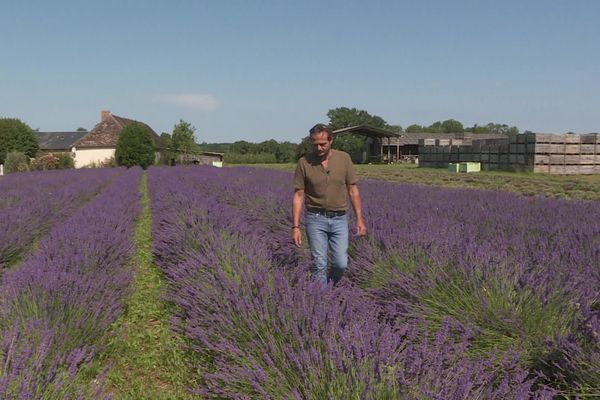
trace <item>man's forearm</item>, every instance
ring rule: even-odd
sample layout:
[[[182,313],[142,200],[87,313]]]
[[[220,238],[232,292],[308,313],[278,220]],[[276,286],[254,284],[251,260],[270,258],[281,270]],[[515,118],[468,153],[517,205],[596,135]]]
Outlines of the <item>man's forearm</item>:
[[[362,210],[362,203],[360,195],[360,193],[357,186],[353,185],[349,190],[349,195],[350,199],[357,221],[363,221]]]
[[[294,193],[292,209],[293,226],[299,226],[300,224],[302,209],[304,197],[303,195],[304,194],[297,191]]]

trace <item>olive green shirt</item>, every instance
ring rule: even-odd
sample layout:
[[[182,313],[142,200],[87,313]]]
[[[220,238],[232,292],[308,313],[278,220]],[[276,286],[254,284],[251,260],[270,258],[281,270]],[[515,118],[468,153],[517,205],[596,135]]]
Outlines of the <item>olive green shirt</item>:
[[[294,189],[303,189],[305,192],[305,206],[320,208],[333,211],[341,211],[347,209],[347,189],[348,185],[356,184],[358,179],[349,155],[345,152],[331,149],[331,156],[328,162],[328,169],[326,170],[322,165],[318,157],[313,153],[308,154],[299,160],[296,169],[294,179]]]

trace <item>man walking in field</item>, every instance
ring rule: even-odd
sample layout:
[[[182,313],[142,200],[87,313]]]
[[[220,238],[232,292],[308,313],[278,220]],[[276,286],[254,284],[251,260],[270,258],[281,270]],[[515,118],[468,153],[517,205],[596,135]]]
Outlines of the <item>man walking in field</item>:
[[[313,278],[325,285],[330,280],[336,283],[340,280],[348,264],[348,249],[349,235],[347,209],[347,192],[356,216],[356,228],[358,237],[366,235],[367,231],[362,214],[362,205],[357,183],[357,177],[349,155],[345,152],[332,149],[332,131],[327,125],[318,124],[309,130],[314,152],[306,155],[299,160],[295,173],[292,212],[293,219],[292,238],[295,245],[300,248],[302,240],[300,223],[303,205],[305,205],[305,227],[311,253]],[[328,249],[331,253],[332,265],[330,276],[327,273]]]

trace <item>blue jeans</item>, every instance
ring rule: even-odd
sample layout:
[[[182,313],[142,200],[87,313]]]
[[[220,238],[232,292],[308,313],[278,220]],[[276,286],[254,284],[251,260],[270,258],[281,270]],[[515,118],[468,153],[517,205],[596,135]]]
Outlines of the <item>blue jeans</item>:
[[[348,246],[349,238],[348,219],[347,214],[339,216],[326,216],[322,214],[314,213],[307,210],[305,216],[306,233],[308,240],[311,253],[312,263],[311,273],[313,278],[324,285],[331,279],[335,284],[340,280],[348,264]],[[328,256],[329,249],[332,264],[331,273],[328,277],[327,271]]]

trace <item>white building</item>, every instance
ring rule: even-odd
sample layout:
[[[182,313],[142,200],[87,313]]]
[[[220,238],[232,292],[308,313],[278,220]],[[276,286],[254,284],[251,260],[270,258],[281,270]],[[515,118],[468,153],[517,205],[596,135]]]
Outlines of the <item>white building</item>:
[[[152,128],[145,123],[113,115],[110,111],[101,111],[101,121],[88,133],[80,139],[76,141],[71,149],[74,159],[75,167],[79,168],[91,165],[98,166],[107,163],[110,159],[114,157],[117,144],[122,129],[130,123],[137,122],[146,127],[154,142],[156,147],[160,148],[160,138]]]

